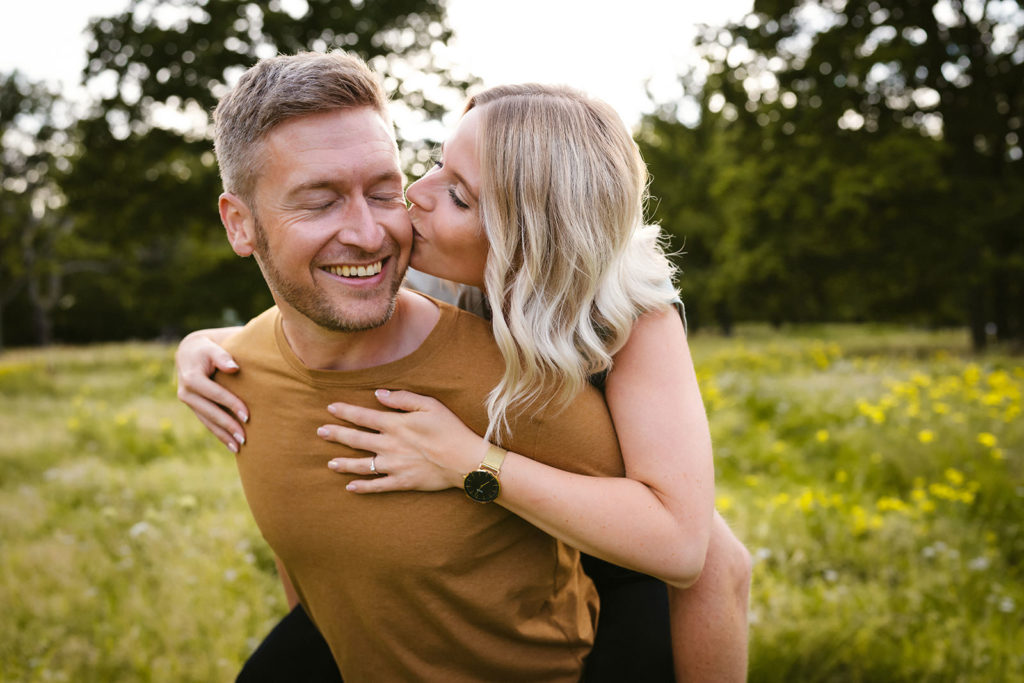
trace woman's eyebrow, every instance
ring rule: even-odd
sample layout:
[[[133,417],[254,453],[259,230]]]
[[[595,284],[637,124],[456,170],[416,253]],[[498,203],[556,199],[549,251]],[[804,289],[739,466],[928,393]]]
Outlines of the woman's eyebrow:
[[[472,198],[474,202],[478,203],[478,199],[477,194],[469,183],[454,169],[445,164],[445,168],[449,170],[456,179],[466,190]],[[442,159],[444,155],[445,143],[441,142],[441,149]]]

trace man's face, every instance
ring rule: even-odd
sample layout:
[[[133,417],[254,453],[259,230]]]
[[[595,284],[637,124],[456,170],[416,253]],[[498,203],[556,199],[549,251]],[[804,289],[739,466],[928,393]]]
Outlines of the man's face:
[[[411,254],[412,232],[403,197],[403,176],[399,167],[395,142],[385,121],[372,108],[357,108],[301,117],[284,122],[271,131],[264,140],[264,164],[256,186],[254,202],[255,252],[266,280],[282,310],[290,307],[326,330],[350,332],[375,328],[388,321]]]

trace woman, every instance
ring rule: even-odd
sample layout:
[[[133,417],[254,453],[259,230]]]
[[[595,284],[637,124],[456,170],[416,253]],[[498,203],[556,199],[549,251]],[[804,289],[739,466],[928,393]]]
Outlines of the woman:
[[[354,493],[459,487],[488,442],[503,441],[506,411],[513,406],[556,410],[592,377],[602,377],[607,402],[620,442],[627,478],[597,478],[563,472],[516,453],[508,453],[501,468],[501,495],[495,501],[561,540],[612,563],[658,577],[679,589],[691,585],[701,573],[713,524],[718,535],[729,533],[713,514],[713,475],[707,423],[670,281],[671,268],[656,242],[656,229],[642,226],[647,175],[634,143],[617,115],[606,105],[565,88],[527,85],[492,88],[471,99],[437,166],[407,190],[415,236],[412,267],[483,290],[496,339],[506,362],[505,374],[486,404],[491,423],[485,436],[474,434],[438,401],[406,392],[377,393],[383,406],[406,412],[374,411],[336,403],[330,409],[335,418],[373,429],[373,433],[329,423],[318,431],[322,437],[377,454],[369,458],[337,458],[328,465],[335,471],[368,476],[348,485]],[[182,396],[204,423],[235,452],[245,436],[240,424],[215,405],[225,405],[244,420],[244,405],[205,378],[213,368],[230,369],[232,363],[199,335],[186,339],[179,352]],[[622,583],[610,577],[605,565],[594,579],[600,588],[625,583],[648,586],[632,576]],[[677,668],[687,668],[691,653],[676,631]],[[603,616],[616,598],[602,590]],[[536,399],[555,391],[549,404]]]

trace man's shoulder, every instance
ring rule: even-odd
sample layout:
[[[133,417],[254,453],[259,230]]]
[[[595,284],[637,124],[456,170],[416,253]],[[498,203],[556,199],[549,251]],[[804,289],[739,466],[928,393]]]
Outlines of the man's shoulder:
[[[241,356],[249,356],[256,352],[261,352],[273,349],[275,342],[275,333],[279,312],[277,306],[273,306],[250,320],[242,329],[228,338],[223,345],[225,349],[238,359]]]
[[[486,341],[490,344],[494,344],[491,323],[473,312],[467,311],[462,308],[431,296],[420,294],[430,299],[437,305],[441,312],[440,318],[438,323],[443,331],[450,335],[459,335]]]

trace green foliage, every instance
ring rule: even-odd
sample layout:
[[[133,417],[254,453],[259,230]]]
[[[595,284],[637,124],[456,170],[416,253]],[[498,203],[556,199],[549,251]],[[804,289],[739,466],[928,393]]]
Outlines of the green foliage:
[[[679,123],[677,107],[667,106],[646,121],[638,137],[654,177],[652,192],[657,196],[681,195],[680,199],[662,203],[656,218],[703,255],[683,260],[698,295],[689,299],[698,321],[716,316],[726,328],[731,317],[775,322],[817,320],[909,320],[931,324],[970,323],[976,348],[986,342],[985,323],[995,322],[997,339],[1024,339],[1024,198],[1024,156],[1019,138],[1024,112],[1024,66],[1019,57],[1024,31],[1024,12],[1018,3],[955,3],[870,1],[820,2],[756,2],[752,13],[736,24],[706,31],[697,41],[706,63],[705,76],[685,75],[683,86],[700,107],[701,119],[690,127]]]
[[[47,343],[50,337],[49,314],[60,301],[62,280],[68,266],[69,227],[59,212],[64,200],[53,178],[59,165],[66,162],[64,150],[66,135],[54,120],[59,98],[43,86],[29,81],[16,71],[9,74],[0,74],[0,351],[4,345],[6,330],[4,324],[5,310],[20,297],[27,303],[26,312],[38,339]],[[24,342],[27,335],[22,335],[17,341]]]
[[[780,334],[766,327],[738,326],[735,340],[698,334],[690,339],[715,442],[718,506],[756,558],[751,603],[751,681],[1010,681],[1024,678],[1019,638],[1024,592],[1024,422],[1021,418],[1024,368],[1018,359],[994,355],[971,360],[964,332],[930,333],[861,326],[799,327]],[[171,350],[165,346],[132,344],[9,353],[0,358],[0,590],[0,680],[133,681],[231,681],[246,656],[286,609],[272,559],[248,512],[231,455],[173,398]]]

